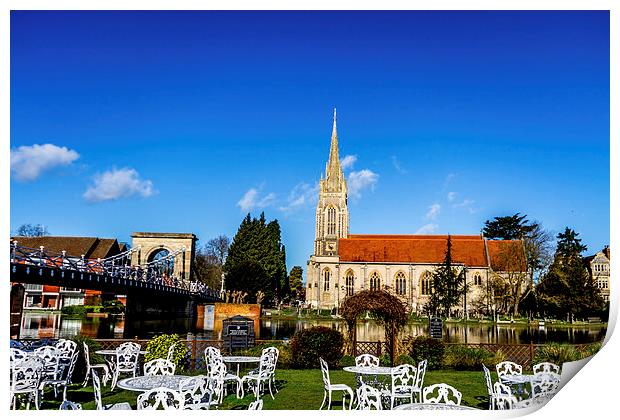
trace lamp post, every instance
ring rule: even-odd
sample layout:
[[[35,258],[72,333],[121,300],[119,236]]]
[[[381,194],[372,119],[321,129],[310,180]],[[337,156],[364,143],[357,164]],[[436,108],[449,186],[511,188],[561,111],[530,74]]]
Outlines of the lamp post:
[[[221,284],[220,297],[222,297],[224,293],[224,288],[225,274],[227,273],[223,272],[221,274]]]

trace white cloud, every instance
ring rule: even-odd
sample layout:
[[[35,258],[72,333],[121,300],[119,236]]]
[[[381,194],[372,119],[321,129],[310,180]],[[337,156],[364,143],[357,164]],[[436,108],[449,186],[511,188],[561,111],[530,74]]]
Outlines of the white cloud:
[[[44,145],[35,144],[31,146],[21,146],[15,149],[11,149],[10,156],[10,168],[11,172],[18,181],[32,181],[39,177],[43,172],[55,167],[68,165],[80,157],[77,152],[66,147],[60,147],[49,143]]]
[[[453,202],[457,195],[457,193],[455,192],[448,192],[447,197],[448,202]]]
[[[424,225],[417,230],[415,234],[430,234],[436,232],[438,225],[433,223],[429,223],[429,224]]]
[[[400,161],[398,160],[396,156],[391,156],[391,160],[393,165],[397,171],[398,172],[401,174],[406,174],[408,171],[406,169],[402,168]]]
[[[475,201],[470,199],[464,199],[464,200],[458,203],[454,203],[452,206],[455,208],[463,208],[465,209],[471,214],[477,213],[480,209],[473,208],[473,204],[475,204]]]
[[[361,192],[365,189],[370,187],[372,191],[378,180],[379,175],[375,173],[368,169],[361,169],[363,170],[351,172],[348,177],[348,181],[347,182],[349,195],[354,198],[361,198]]]
[[[94,176],[94,185],[90,186],[82,196],[89,202],[97,202],[115,200],[136,195],[143,197],[149,197],[155,193],[151,180],[142,180],[136,170],[131,168],[123,168],[121,169],[114,169]]]
[[[287,199],[286,205],[279,207],[280,210],[289,213],[296,211],[303,208],[308,205],[314,204],[318,198],[319,184],[315,183],[313,187],[309,184],[303,182],[296,185],[290,193]]]
[[[357,156],[355,155],[346,155],[341,161],[341,166],[342,170],[346,170],[347,169],[352,168],[357,160]]]
[[[250,188],[244,195],[237,203],[237,206],[241,208],[241,210],[246,211],[250,211],[256,208],[263,208],[267,207],[271,205],[275,202],[276,197],[275,193],[271,192],[266,195],[262,197],[259,196],[259,191],[255,188]]]
[[[429,209],[426,214],[426,219],[433,220],[438,216],[441,210],[441,205],[437,203],[433,203],[429,208]]]

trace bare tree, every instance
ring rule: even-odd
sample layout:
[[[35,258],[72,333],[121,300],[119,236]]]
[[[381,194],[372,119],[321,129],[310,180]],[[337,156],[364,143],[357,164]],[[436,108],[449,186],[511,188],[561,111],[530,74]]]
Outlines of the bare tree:
[[[524,246],[521,241],[515,241],[506,244],[498,254],[494,263],[495,269],[491,272],[496,302],[502,306],[506,305],[506,309],[514,316],[518,315],[519,305],[533,290],[533,286],[527,262]]]
[[[17,236],[33,237],[48,236],[49,232],[45,226],[40,224],[36,225],[28,224],[23,224],[17,228],[16,233]]]
[[[227,236],[223,235],[219,235],[218,237],[210,239],[207,243],[205,247],[205,254],[212,262],[215,265],[222,267],[225,263],[228,252],[230,245],[230,240]]]

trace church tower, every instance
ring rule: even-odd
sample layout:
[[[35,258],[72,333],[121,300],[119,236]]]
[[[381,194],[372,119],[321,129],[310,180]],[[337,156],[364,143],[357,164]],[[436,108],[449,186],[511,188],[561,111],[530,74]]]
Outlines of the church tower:
[[[349,233],[349,216],[347,204],[347,188],[345,178],[339,160],[338,141],[336,121],[336,109],[334,109],[334,115],[329,158],[326,165],[325,178],[321,177],[319,199],[316,211],[316,232],[314,252],[314,256],[338,256],[338,239],[347,237]]]

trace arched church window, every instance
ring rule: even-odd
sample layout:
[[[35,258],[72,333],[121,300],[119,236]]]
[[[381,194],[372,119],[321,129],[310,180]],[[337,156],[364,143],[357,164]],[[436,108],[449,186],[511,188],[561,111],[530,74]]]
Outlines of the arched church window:
[[[428,295],[431,293],[432,287],[432,277],[431,273],[427,271],[427,272],[423,273],[420,280],[420,291],[421,295]]]
[[[477,286],[481,286],[482,284],[482,278],[480,274],[475,274],[474,277],[474,285]]]
[[[330,273],[331,275],[329,268],[326,268],[324,271],[324,277],[323,282],[324,280],[323,289],[325,291],[329,291],[330,289]]]
[[[370,290],[380,290],[380,278],[379,274],[375,271],[376,272],[373,272],[370,278]]]
[[[328,208],[327,217],[328,215],[327,231],[328,235],[335,235],[336,233],[336,211],[335,207],[331,206]]]
[[[395,279],[395,285],[396,293],[399,295],[406,295],[407,291],[405,274],[401,271],[400,271],[396,274]]]
[[[349,269],[346,273],[345,275],[346,295],[346,296],[350,296],[354,294],[354,275],[353,271]]]

